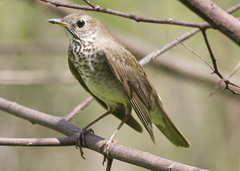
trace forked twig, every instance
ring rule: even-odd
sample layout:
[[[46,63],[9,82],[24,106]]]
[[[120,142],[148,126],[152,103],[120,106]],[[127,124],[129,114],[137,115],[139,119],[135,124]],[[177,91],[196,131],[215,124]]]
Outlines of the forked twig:
[[[230,85],[234,86],[235,87],[240,88],[240,86],[239,86],[235,84],[230,82],[229,79],[231,77],[237,72],[240,67],[240,61],[238,64],[230,74],[225,77],[223,77],[219,70],[217,65],[217,61],[215,57],[214,56],[209,43],[206,35],[205,30],[202,30],[206,45],[207,45],[209,51],[213,64],[214,67],[211,66],[205,59],[195,52],[189,47],[182,42],[177,38],[176,40],[180,43],[186,48],[201,59],[213,70],[213,74],[214,73],[220,77],[221,79],[215,86],[213,90],[211,92],[208,99],[210,99],[214,94],[218,88],[221,83],[224,82],[225,82],[225,89],[224,87],[223,91],[227,89],[228,90],[234,94],[236,95],[240,95],[237,91],[232,90],[229,86]]]
[[[197,53],[194,51],[189,47],[182,42],[178,39],[175,39],[180,43],[186,48],[190,51],[201,59],[214,71],[214,68],[202,57]]]
[[[221,83],[221,82],[225,82],[225,86],[224,90],[228,90],[234,94],[239,95],[239,93],[233,90],[228,86],[231,85],[235,87],[240,88],[239,86],[232,83],[228,80],[230,77],[236,73],[240,66],[239,66],[240,64],[238,64],[235,68],[228,76],[224,77],[223,76],[220,72],[217,65],[217,60],[214,55],[210,45],[206,34],[206,30],[204,28],[202,31],[203,36],[209,52],[213,65],[214,69],[213,73],[214,73],[220,77],[221,79],[218,83],[214,88],[210,94],[209,97],[209,99],[213,96],[215,92]]]
[[[224,78],[219,81],[215,86],[211,92],[208,99],[210,99],[214,94],[222,82],[225,82],[225,89],[224,87],[223,91],[227,89],[228,90],[234,94],[236,95],[240,95],[240,93],[229,88],[229,85],[231,85],[235,87],[240,88],[240,86],[237,85],[230,82],[228,79],[230,79],[230,77],[231,77],[239,70],[240,66],[240,60],[238,64],[231,73]]]

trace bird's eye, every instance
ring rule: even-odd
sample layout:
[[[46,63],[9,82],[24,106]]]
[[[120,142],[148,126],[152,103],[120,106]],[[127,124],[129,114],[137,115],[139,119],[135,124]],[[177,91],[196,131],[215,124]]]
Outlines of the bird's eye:
[[[77,22],[77,26],[80,28],[84,26],[85,25],[85,21],[84,20],[80,20]]]

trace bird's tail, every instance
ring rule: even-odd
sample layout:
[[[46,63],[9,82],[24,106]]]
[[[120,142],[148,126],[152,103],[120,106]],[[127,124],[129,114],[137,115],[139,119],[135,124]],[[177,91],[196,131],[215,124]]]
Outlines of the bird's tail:
[[[186,148],[191,146],[189,142],[175,125],[171,120],[165,111],[161,102],[160,98],[158,96],[154,99],[156,99],[155,109],[151,111],[150,112],[151,117],[152,121],[157,127],[172,143],[177,146],[186,147]]]

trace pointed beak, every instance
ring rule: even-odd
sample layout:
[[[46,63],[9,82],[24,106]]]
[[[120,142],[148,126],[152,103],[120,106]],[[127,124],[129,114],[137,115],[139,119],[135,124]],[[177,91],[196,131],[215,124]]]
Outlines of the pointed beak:
[[[67,26],[74,27],[72,25],[63,21],[61,20],[63,19],[50,19],[47,21],[53,24],[57,24],[65,27]]]

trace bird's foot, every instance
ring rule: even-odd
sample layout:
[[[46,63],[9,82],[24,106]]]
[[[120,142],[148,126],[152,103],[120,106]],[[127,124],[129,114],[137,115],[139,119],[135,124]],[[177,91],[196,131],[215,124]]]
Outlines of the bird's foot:
[[[76,134],[76,148],[79,148],[80,152],[82,158],[85,159],[85,157],[83,155],[84,153],[82,149],[83,146],[86,146],[85,139],[85,134],[90,133],[88,132],[94,133],[94,132],[91,128],[89,129],[83,128],[77,133]]]
[[[102,164],[104,165],[105,162],[107,158],[109,158],[110,147],[112,143],[117,143],[118,145],[118,142],[114,140],[114,136],[110,137],[104,144],[103,142],[103,146],[102,144],[98,149],[99,151],[102,147],[103,149],[103,158],[104,156]]]

